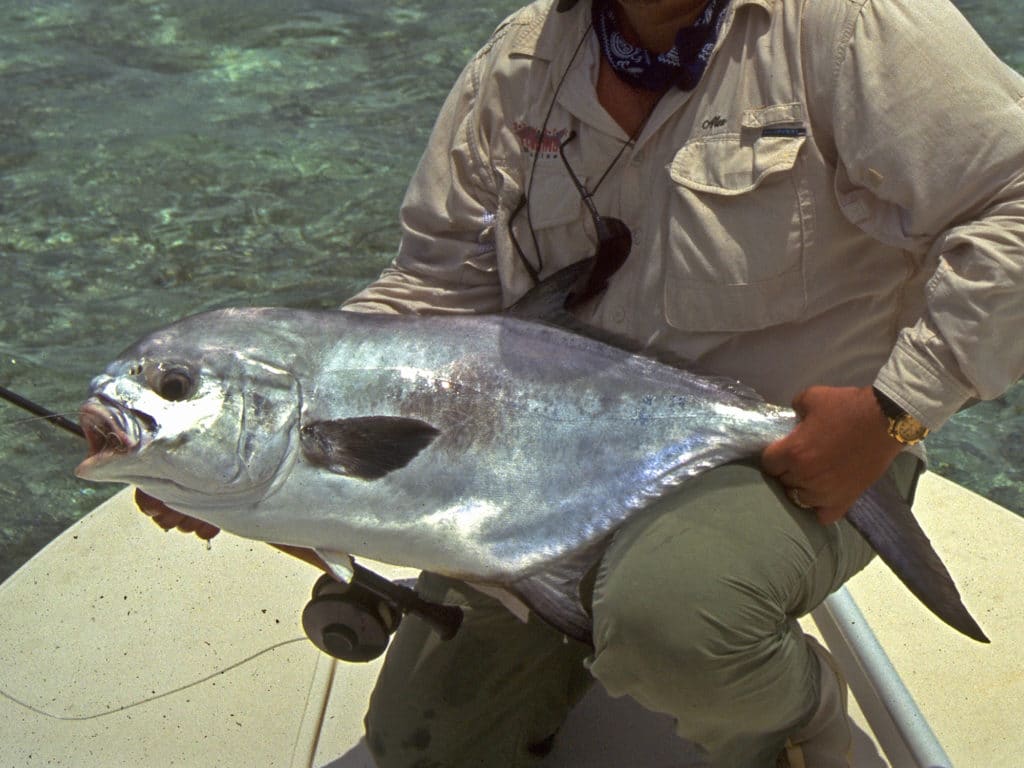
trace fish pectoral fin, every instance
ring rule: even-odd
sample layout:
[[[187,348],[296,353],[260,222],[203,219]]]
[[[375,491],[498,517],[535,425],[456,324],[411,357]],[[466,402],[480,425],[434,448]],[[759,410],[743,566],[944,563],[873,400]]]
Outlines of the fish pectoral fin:
[[[341,583],[346,584],[351,583],[354,577],[354,563],[350,554],[339,552],[334,550],[314,549],[315,552],[327,567],[330,574]]]
[[[427,422],[410,418],[386,416],[369,416],[335,420],[314,421],[303,426],[300,432],[300,444],[305,458],[312,464],[326,468],[333,472],[366,480],[375,480],[407,465],[441,433]]]

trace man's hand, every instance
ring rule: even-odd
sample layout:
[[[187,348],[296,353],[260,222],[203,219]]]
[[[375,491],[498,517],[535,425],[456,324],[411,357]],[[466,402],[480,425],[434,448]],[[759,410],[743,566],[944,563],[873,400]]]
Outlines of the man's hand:
[[[789,435],[769,445],[762,454],[762,469],[766,474],[778,479],[797,506],[812,508],[821,524],[829,524],[842,518],[856,499],[885,473],[893,459],[900,453],[902,446],[887,433],[888,421],[881,411],[871,387],[858,388],[815,386],[797,395],[792,405],[801,421]]]
[[[135,500],[140,510],[166,531],[173,529],[186,533],[195,533],[200,539],[210,540],[220,532],[219,528],[203,521],[185,515],[173,509],[157,499],[136,488]],[[310,564],[324,571],[330,570],[312,549],[270,543],[270,546]]]
[[[220,529],[212,525],[197,519],[186,516],[172,509],[162,502],[136,488],[135,495],[135,501],[141,511],[148,516],[152,518],[154,522],[166,531],[176,528],[180,531],[186,533],[195,533],[200,539],[207,540],[211,539],[219,533]]]

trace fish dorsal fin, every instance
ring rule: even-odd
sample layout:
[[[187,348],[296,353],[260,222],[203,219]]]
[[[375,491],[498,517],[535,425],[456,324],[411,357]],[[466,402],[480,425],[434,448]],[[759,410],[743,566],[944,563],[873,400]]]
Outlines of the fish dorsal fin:
[[[582,290],[588,281],[595,265],[594,258],[589,258],[573,263],[547,277],[507,308],[504,313],[522,319],[548,322],[555,325],[562,325],[571,321],[572,317],[565,307],[570,296]]]
[[[439,435],[439,431],[424,421],[409,418],[386,416],[369,416],[335,420],[312,421],[300,430],[301,449],[306,459],[311,463],[339,474],[366,480],[375,480],[407,465]]]

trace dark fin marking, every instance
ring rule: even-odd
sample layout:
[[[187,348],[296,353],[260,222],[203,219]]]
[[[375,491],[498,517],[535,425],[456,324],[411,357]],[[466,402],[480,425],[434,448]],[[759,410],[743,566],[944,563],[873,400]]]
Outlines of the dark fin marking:
[[[951,576],[890,477],[884,476],[854,503],[846,516],[849,521],[914,595],[940,619],[967,636],[977,641],[987,643],[989,640],[962,602],[959,592]]]
[[[407,465],[440,434],[431,424],[416,419],[386,416],[370,416],[328,421],[313,421],[300,430],[300,441],[303,454],[310,463],[324,467],[335,473],[367,480],[375,480]]]
[[[596,563],[604,549],[603,545],[589,547],[585,550],[557,563],[547,570],[520,579],[506,586],[535,613],[548,624],[576,641],[593,646],[592,629],[592,619],[584,607],[580,597],[580,584],[584,576]]]

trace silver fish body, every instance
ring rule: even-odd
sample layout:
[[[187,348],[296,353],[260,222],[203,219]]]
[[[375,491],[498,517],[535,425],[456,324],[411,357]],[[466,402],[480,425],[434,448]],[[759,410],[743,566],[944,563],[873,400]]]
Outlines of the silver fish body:
[[[84,479],[132,483],[181,511],[248,538],[313,548],[343,571],[349,553],[510,589],[551,623],[576,637],[587,637],[590,623],[575,594],[579,580],[615,529],[690,477],[725,462],[756,457],[769,442],[786,434],[796,422],[792,411],[768,404],[738,382],[696,375],[555,326],[511,316],[396,316],[265,308],[214,311],[185,319],[139,341],[95,379],[81,419],[93,452],[76,470]],[[938,561],[907,509],[883,543],[928,592]],[[862,532],[890,513],[894,495],[880,491],[850,514]],[[947,593],[924,597],[963,631],[975,632],[962,604]],[[915,531],[907,534],[902,521],[907,515]]]

